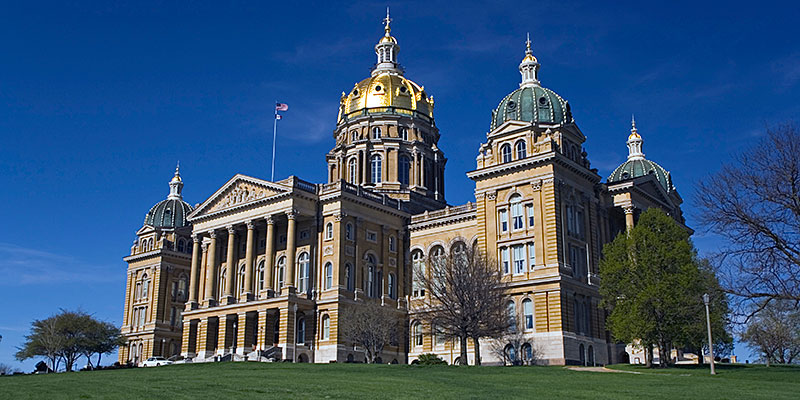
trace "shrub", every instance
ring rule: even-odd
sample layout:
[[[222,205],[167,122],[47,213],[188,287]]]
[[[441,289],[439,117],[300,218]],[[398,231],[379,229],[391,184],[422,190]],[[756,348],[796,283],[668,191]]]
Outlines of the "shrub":
[[[424,353],[419,356],[417,360],[417,364],[422,365],[447,365],[447,362],[442,359],[437,355],[432,353]]]

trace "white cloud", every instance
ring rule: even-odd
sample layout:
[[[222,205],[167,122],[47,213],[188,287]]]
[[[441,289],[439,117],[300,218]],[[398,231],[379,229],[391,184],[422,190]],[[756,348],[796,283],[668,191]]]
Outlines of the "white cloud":
[[[93,265],[72,257],[47,252],[35,249],[26,248],[8,243],[0,243],[0,276],[5,277],[0,282],[0,286],[19,286],[37,284],[47,284],[71,282],[104,282],[119,281],[122,271],[115,271],[116,266],[100,265]]]

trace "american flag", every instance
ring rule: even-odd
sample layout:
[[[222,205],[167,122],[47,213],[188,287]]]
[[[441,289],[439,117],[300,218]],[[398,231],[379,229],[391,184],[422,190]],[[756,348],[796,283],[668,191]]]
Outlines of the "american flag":
[[[288,105],[283,103],[277,103],[276,106],[276,112],[279,111],[287,111],[288,109]]]

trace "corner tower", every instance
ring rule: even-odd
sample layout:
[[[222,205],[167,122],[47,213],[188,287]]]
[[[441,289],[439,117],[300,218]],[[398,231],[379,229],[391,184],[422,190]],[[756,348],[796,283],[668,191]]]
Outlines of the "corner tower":
[[[391,34],[390,20],[388,9],[384,22],[384,34],[374,47],[377,61],[369,77],[359,82],[347,93],[341,95],[337,126],[333,134],[337,144],[326,156],[328,167],[328,182],[332,183],[341,180],[408,202],[409,211],[416,212],[441,208],[446,205],[444,194],[444,170],[447,159],[437,145],[440,136],[433,117],[434,100],[423,87],[404,77],[404,71],[398,62],[399,44]]]

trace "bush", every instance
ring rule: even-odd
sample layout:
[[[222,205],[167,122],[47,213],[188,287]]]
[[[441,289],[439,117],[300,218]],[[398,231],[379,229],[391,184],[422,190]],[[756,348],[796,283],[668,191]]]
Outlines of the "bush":
[[[420,355],[417,360],[417,364],[422,365],[447,365],[447,362],[442,359],[437,355],[432,353],[426,353]]]

